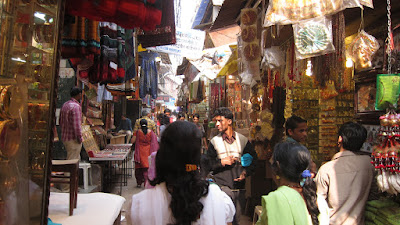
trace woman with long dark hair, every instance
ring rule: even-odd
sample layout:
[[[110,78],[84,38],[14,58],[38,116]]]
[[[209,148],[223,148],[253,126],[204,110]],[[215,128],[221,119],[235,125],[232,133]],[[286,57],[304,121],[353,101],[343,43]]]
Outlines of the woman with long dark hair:
[[[215,184],[211,184],[201,177],[199,170],[201,151],[201,133],[197,127],[192,123],[184,121],[177,121],[167,126],[161,138],[160,147],[156,156],[156,178],[149,182],[156,187],[152,189],[147,189],[133,196],[132,200],[131,217],[133,225],[220,225],[232,222],[235,211],[234,205],[229,197]]]
[[[314,181],[311,177],[311,173],[309,170],[309,165],[311,157],[309,151],[302,145],[295,142],[283,142],[277,144],[274,149],[272,166],[276,174],[276,178],[278,189],[262,197],[262,203],[263,211],[256,225],[281,225],[295,225],[293,224],[310,225],[329,224],[328,207],[326,201],[322,198],[318,198],[318,205],[317,202],[316,185]]]
[[[157,137],[153,131],[147,127],[147,120],[143,118],[140,122],[140,129],[138,129],[132,138],[132,143],[135,143],[134,162],[135,160],[135,176],[137,183],[137,187],[140,188],[143,183],[146,185],[148,181],[147,170],[148,172],[149,164],[148,158],[150,154],[157,151],[159,146],[158,145]]]

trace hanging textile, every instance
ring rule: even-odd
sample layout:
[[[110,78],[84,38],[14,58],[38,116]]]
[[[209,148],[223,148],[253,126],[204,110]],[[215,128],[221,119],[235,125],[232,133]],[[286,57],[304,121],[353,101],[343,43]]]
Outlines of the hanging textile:
[[[343,12],[340,12],[332,16],[332,24],[333,38],[334,44],[336,51],[330,55],[330,61],[331,75],[330,79],[335,81],[335,86],[338,91],[348,91],[351,90],[345,87],[350,87],[350,84],[345,83],[345,81],[351,81],[346,78],[345,69],[346,54],[345,37],[345,18]]]
[[[175,44],[176,42],[175,24],[174,5],[174,0],[164,0],[163,3],[161,24],[157,26],[154,30],[145,31],[141,29],[138,29],[138,40],[140,44],[141,42],[143,48],[164,45]]]
[[[92,83],[108,83],[121,84],[135,77],[136,73],[134,61],[133,30],[131,29],[125,29],[114,23],[104,22],[100,22],[101,48],[101,56],[94,56],[94,65],[90,68],[89,78]]]
[[[99,64],[100,62],[100,73],[99,82],[113,83],[117,81],[118,57],[118,48],[119,44],[118,37],[118,26],[114,23],[104,22],[100,22],[101,46],[101,54]]]
[[[120,61],[122,66],[125,70],[125,74],[124,76],[125,80],[129,80],[134,78],[135,76],[136,78],[136,68],[135,63],[134,52],[133,37],[134,39],[133,30],[131,29],[125,29],[124,40],[125,40],[124,45],[121,49],[120,52]]]
[[[97,91],[97,102],[102,102],[104,100],[111,100],[113,99],[111,94],[105,87],[105,85],[102,85],[98,84]]]
[[[99,32],[98,28],[99,22],[94,21],[86,18],[75,16],[70,15],[66,14],[64,20],[64,25],[62,35],[62,44],[61,53],[63,58],[70,58],[81,57],[90,54],[94,54],[96,55],[100,54],[100,39]]]
[[[140,55],[142,57],[141,66],[141,70],[139,82],[139,96],[140,98],[144,98],[147,94],[150,94],[153,99],[157,99],[157,86],[158,78],[157,69],[155,61],[155,59],[158,55],[158,53],[152,52],[141,52]]]
[[[197,98],[199,101],[203,101],[204,97],[204,80],[203,82],[200,78],[198,87],[197,92]]]
[[[128,80],[127,82],[114,84],[108,83],[106,86],[107,91],[108,91],[114,96],[134,96],[136,93],[136,89],[135,85],[136,83],[132,80]]]
[[[68,13],[75,15],[84,17],[98,21],[107,21],[115,23],[122,27],[131,29],[138,27],[147,30],[152,30],[161,23],[162,11],[162,0],[70,0],[66,2],[66,9]]]

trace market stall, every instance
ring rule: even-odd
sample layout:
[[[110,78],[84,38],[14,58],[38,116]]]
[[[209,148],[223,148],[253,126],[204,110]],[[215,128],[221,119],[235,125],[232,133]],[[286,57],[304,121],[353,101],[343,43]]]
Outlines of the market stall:
[[[160,36],[164,42],[155,44],[175,44],[174,6],[172,1],[163,1],[163,8],[158,0],[149,2],[133,1],[131,6],[140,7],[143,11],[132,11],[132,7],[125,7],[125,1],[112,1],[113,6],[101,4],[97,5],[96,1],[70,1],[58,0],[50,1],[24,0],[22,1],[5,1],[0,4],[1,24],[0,44],[1,60],[0,70],[1,96],[1,131],[2,135],[0,161],[0,224],[47,224],[48,208],[50,187],[51,155],[60,158],[66,157],[64,152],[55,150],[61,148],[62,138],[56,133],[56,120],[63,102],[68,101],[70,88],[77,85],[84,90],[83,113],[85,115],[84,124],[88,139],[85,148],[98,150],[106,147],[105,135],[107,130],[112,128],[114,109],[112,96],[133,96],[134,100],[139,100],[139,80],[146,84],[148,79],[152,80],[153,85],[149,92],[142,87],[143,94],[152,94],[152,98],[157,98],[157,72],[143,64],[154,64],[154,60],[143,56],[139,62],[136,35],[143,35],[144,41],[157,40]],[[130,111],[129,104],[125,104],[119,112]],[[139,64],[145,69],[138,75]],[[137,33],[133,33],[133,28],[140,28]]]
[[[47,220],[49,192],[49,174],[51,166],[51,152],[53,140],[54,117],[57,81],[59,68],[59,42],[60,38],[59,31],[63,16],[62,1],[11,1],[3,1],[0,5],[1,22],[0,40],[0,50],[1,118],[0,189],[0,224],[44,224]]]

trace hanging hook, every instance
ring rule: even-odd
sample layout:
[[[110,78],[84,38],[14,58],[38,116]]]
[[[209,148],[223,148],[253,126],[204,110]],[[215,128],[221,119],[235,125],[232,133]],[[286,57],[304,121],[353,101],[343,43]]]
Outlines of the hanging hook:
[[[361,19],[360,26],[358,30],[358,33],[362,32],[360,31],[364,29],[364,16],[363,11],[364,13],[364,8],[361,8]]]

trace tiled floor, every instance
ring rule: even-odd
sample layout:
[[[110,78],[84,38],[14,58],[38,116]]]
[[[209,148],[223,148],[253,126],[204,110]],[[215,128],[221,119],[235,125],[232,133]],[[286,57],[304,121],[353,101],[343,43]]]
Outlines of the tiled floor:
[[[130,225],[125,218],[126,212],[129,210],[131,202],[131,196],[143,190],[145,188],[137,188],[136,185],[136,180],[133,176],[128,179],[128,185],[122,187],[122,191],[121,196],[125,198],[126,200],[122,208],[122,214],[121,225]],[[242,216],[241,219],[240,225],[252,225],[252,222],[250,217],[246,216]],[[119,186],[114,188],[113,193],[118,194],[119,194],[120,188]]]

